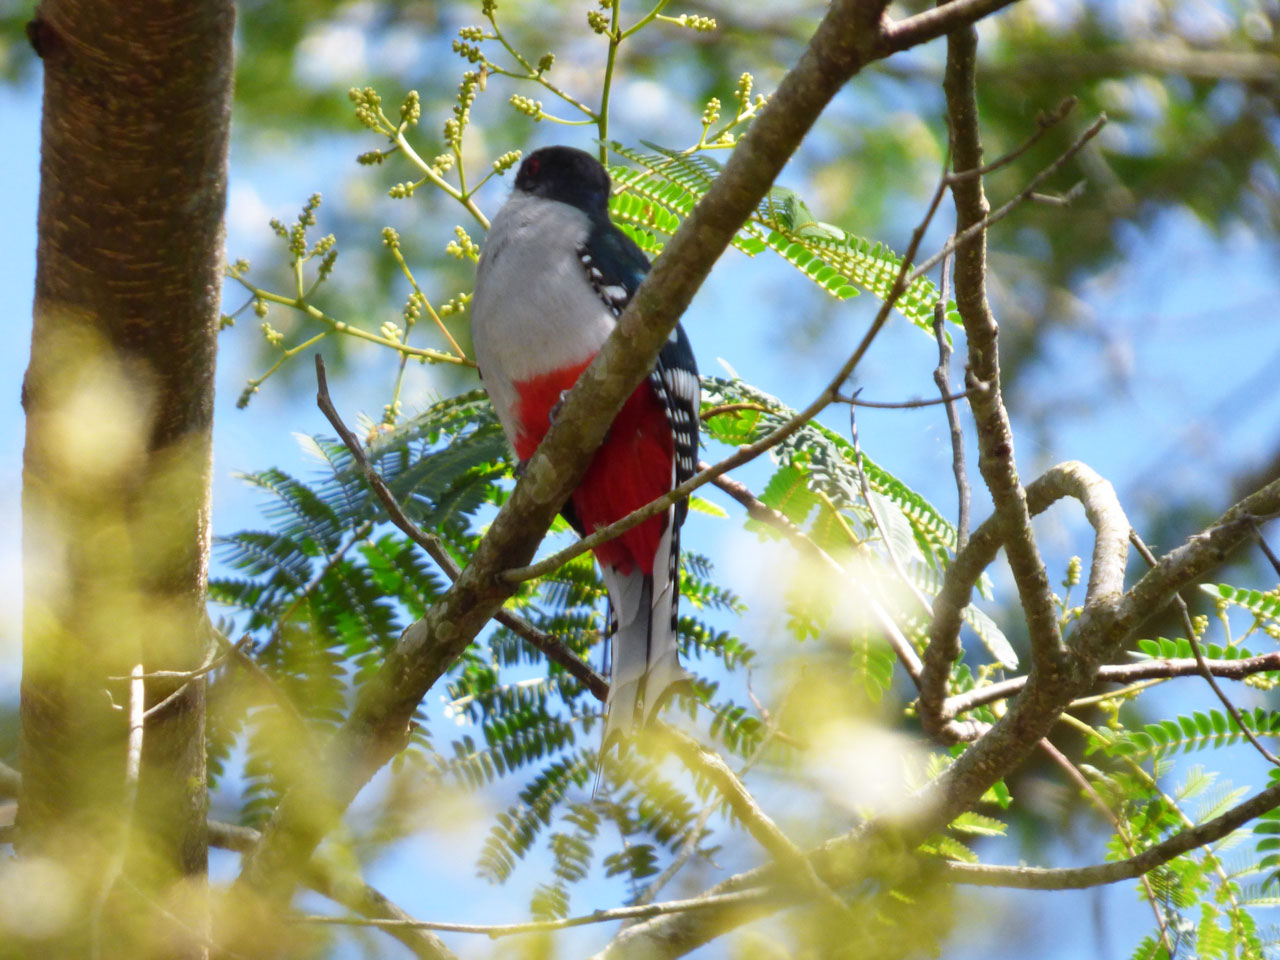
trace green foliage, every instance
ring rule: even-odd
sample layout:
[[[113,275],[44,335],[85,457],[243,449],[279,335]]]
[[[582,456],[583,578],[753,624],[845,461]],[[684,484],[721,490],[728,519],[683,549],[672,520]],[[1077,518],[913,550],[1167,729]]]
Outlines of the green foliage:
[[[1255,848],[1259,858],[1257,864],[1258,870],[1264,873],[1263,890],[1274,893],[1280,886],[1280,808],[1276,808],[1263,814],[1253,828],[1254,835],[1258,838]],[[1269,773],[1269,786],[1280,784],[1280,770],[1273,769]]]
[[[1136,730],[1127,730],[1108,745],[1107,750],[1118,755],[1142,756],[1149,755],[1157,757],[1176,752],[1189,752],[1232,745],[1242,740],[1244,735],[1232,716],[1222,711],[1208,710],[1147,724]],[[1258,708],[1251,712],[1240,712],[1245,729],[1261,736],[1280,737],[1280,712]]]
[[[769,248],[809,277],[820,288],[839,300],[857,295],[860,288],[886,300],[901,267],[901,258],[879,242],[873,242],[817,220],[794,191],[775,186],[733,240],[733,246],[752,257]],[[664,244],[711,186],[722,168],[717,161],[705,154],[675,151],[647,143],[656,153],[644,153],[612,140],[608,147],[614,153],[638,165],[639,169],[613,166],[610,171],[617,189],[609,204],[613,219],[651,256],[660,252]],[[895,304],[896,310],[931,336],[938,291],[926,277],[915,279]],[[948,320],[960,322],[953,303],[948,303]]]
[[[821,424],[811,421],[771,450],[777,468],[759,496],[763,503],[778,511],[836,559],[853,555],[876,563],[888,583],[895,578],[888,559],[890,549],[915,587],[931,600],[941,587],[941,577],[955,544],[955,528],[924,498],[854,447],[853,443]],[[705,378],[703,391],[704,411],[728,408],[706,419],[708,437],[732,447],[755,442],[790,420],[795,412],[768,395],[738,380]],[[804,582],[788,607],[794,632],[801,637],[817,636],[824,630],[832,611],[825,586],[815,592]],[[996,622],[971,604],[964,615],[996,662],[1016,667],[1018,657]],[[856,658],[863,666],[862,679],[870,689],[887,687],[892,673],[881,640],[863,635]],[[905,624],[923,642],[923,620],[914,617]],[[773,528],[753,521],[750,526],[763,536],[777,536]],[[873,513],[863,492],[863,478],[876,506]],[[901,606],[885,600],[885,607]]]
[[[368,680],[404,627],[440,599],[448,580],[410,539],[393,527],[344,446],[324,438],[303,441],[325,469],[317,481],[305,482],[273,468],[243,477],[269,497],[265,512],[273,528],[217,538],[219,554],[239,576],[213,579],[209,596],[235,611],[243,629],[258,642],[254,658],[282,697],[298,705],[297,717],[270,697],[234,697],[242,678],[232,669],[217,673],[210,696],[212,769],[223,772],[237,738],[245,750],[242,819],[261,824],[299,771],[298,739],[322,738],[336,727],[355,691]],[[517,803],[499,813],[479,859],[480,874],[501,883],[559,815],[572,829],[557,829],[546,839],[556,864],[555,883],[541,885],[532,905],[536,915],[561,915],[568,905],[568,890],[596,859],[596,822],[604,816],[622,825],[626,843],[619,859],[599,862],[638,881],[654,869],[653,842],[669,847],[693,818],[688,798],[651,764],[634,761],[608,773],[609,792],[591,804],[578,800],[598,762],[589,743],[601,708],[578,680],[503,627],[470,648],[448,673],[444,715],[467,728],[437,751],[424,714],[412,748],[418,768],[440,781],[478,790],[511,775],[526,778]],[[504,500],[511,466],[507,444],[482,392],[474,391],[440,401],[398,428],[374,430],[366,453],[413,522],[436,533],[461,565],[469,561],[492,509]],[[518,594],[513,602],[531,623],[586,658],[603,640],[605,588],[590,556],[584,554]],[[738,596],[715,583],[710,560],[690,552],[683,558],[681,585],[684,602],[677,632],[686,665],[714,657],[730,672],[749,664],[755,653],[741,639],[703,619],[711,612],[733,616],[745,609]],[[758,746],[764,727],[750,711],[732,702],[685,700],[692,716],[707,715],[711,737],[743,757]],[[705,698],[716,686],[702,682]]]

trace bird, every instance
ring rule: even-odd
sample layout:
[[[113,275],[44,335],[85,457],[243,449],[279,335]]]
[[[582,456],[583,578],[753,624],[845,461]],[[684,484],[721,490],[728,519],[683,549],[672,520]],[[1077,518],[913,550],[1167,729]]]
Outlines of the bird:
[[[645,254],[608,216],[611,180],[604,166],[588,152],[565,146],[548,146],[532,152],[521,162],[510,197],[494,217],[481,251],[470,309],[474,352],[483,383],[505,433],[521,465],[531,457],[553,422],[559,403],[600,349],[651,266]],[[610,682],[601,755],[651,719],[670,693],[694,679],[680,664],[677,644],[680,532],[689,506],[682,501],[594,549],[610,601]],[[625,402],[579,483],[560,512],[581,537],[662,496],[695,473],[699,432],[700,386],[694,355],[686,332],[678,323],[661,349],[653,369]]]

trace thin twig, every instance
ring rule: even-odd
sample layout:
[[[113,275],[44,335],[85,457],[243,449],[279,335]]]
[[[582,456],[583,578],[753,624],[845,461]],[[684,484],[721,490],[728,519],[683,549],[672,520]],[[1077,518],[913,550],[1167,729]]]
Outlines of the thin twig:
[[[952,348],[945,329],[946,307],[949,300],[949,280],[951,256],[942,259],[939,295],[934,307],[933,329],[939,350],[939,362],[932,376],[944,400],[952,449],[952,464],[957,488],[958,510],[956,529],[956,552],[962,551],[968,542],[970,525],[970,490],[967,478],[963,432],[959,414],[950,391],[950,369]],[[967,390],[961,396],[968,397],[972,391]],[[981,383],[984,391],[988,385]]]
[[[708,803],[703,809],[692,827],[688,830],[679,850],[671,862],[633,901],[637,906],[653,902],[659,892],[670,882],[692,855],[712,814],[716,808],[717,803]],[[765,731],[758,744],[736,773],[737,780],[742,781],[754,765],[763,757],[765,750],[779,732],[781,724],[780,718],[774,718],[758,699],[752,689],[748,672],[748,694],[765,724]]]
[[[880,532],[882,545],[892,568],[899,579],[914,597],[926,617],[931,614],[931,604],[929,600],[907,573],[896,553],[888,535],[887,528],[880,516],[864,469],[857,428],[854,405],[850,405],[850,431],[862,495],[876,529]]]
[[[722,758],[683,733],[665,724],[658,723],[656,729],[695,776],[701,775],[712,782],[748,831],[785,871],[792,872],[804,887],[829,909],[840,915],[848,915],[850,908],[818,875],[806,855],[795,845],[766,813]]]
[[[551,920],[506,924],[471,924],[429,921],[374,919],[317,915],[305,915],[291,918],[291,922],[340,926],[366,926],[388,929],[405,928],[486,935],[493,938],[530,933],[546,932],[611,921],[643,919],[667,914],[756,902],[764,898],[767,892],[760,890],[751,890],[712,898],[703,897],[594,911],[588,915]]]
[[[143,745],[146,690],[143,665],[140,661],[132,669],[130,676],[128,707],[128,729],[126,747],[123,796],[121,801],[122,815],[117,825],[118,836],[90,910],[89,931],[91,959],[98,960],[103,954],[103,919],[111,894],[122,878],[132,843]]]
[[[132,681],[140,678],[144,680],[157,679],[179,679],[188,680],[200,678],[215,670],[225,662],[229,654],[217,655],[216,648],[211,644],[206,651],[205,658],[200,666],[192,670],[177,671],[169,670],[160,670],[143,673],[139,678],[132,675],[116,675],[108,676],[107,680],[118,681]],[[245,643],[250,639],[247,635],[240,643]]]
[[[1129,832],[1120,819],[1076,765],[1052,743],[1046,737],[1038,741],[1041,748],[1077,785],[1111,824],[1130,856],[1134,856],[1137,851]],[[1145,873],[1139,878],[1156,921],[1161,939],[1168,957],[1174,957],[1174,948],[1168,935],[1167,923],[1149,879]]]
[[[863,400],[859,393],[852,396],[840,396],[836,398],[837,402],[846,403],[852,406],[873,409],[916,409],[945,404],[952,404],[958,401],[966,399],[975,394],[985,392],[987,386],[983,383],[978,383],[958,394],[945,394],[938,398],[888,402]]]
[[[981,218],[953,237],[936,253],[926,260],[907,277],[908,284],[912,284],[939,263],[945,257],[953,253],[967,242],[1007,216],[1023,203],[1030,201],[1040,185],[1084,148],[1100,131],[1109,119],[1102,113],[1076,139],[1062,154],[1033,178],[1024,189],[1000,207]]]
[[[707,420],[723,414],[745,410],[763,412],[771,412],[769,407],[762,404],[751,402],[731,403],[709,408],[701,412],[700,419]]]
[[[1096,679],[1102,682],[1125,684],[1146,680],[1163,680],[1202,675],[1201,667],[1194,658],[1146,660],[1131,664],[1103,665],[1097,670]],[[1016,696],[1026,684],[1027,677],[1019,676],[961,693],[947,699],[943,709],[944,716],[958,716],[977,707]],[[1215,677],[1237,680],[1260,673],[1280,671],[1280,651],[1254,657],[1231,660],[1204,660],[1205,665]],[[1119,696],[1123,691],[1117,691],[1102,697]]]
[[[1020,146],[989,163],[982,166],[952,173],[948,182],[952,184],[977,177],[984,176],[1012,162],[1022,156],[1038,143],[1051,129],[1067,117],[1074,109],[1078,103],[1077,97],[1069,96],[1050,112],[1040,114],[1036,119],[1038,129],[1025,141]]]
[[[1185,600],[1175,591],[1172,599],[1180,614],[1183,627],[1200,674],[1209,685],[1239,729],[1260,754],[1270,763],[1280,766],[1280,758],[1266,747],[1246,725],[1238,709],[1221,688],[1203,655]],[[1150,566],[1155,567],[1158,562],[1135,530],[1130,530],[1130,541],[1138,552]]]
[[[1252,523],[1254,533],[1260,548],[1272,566],[1277,575],[1280,576],[1280,560],[1270,547],[1255,519]]]

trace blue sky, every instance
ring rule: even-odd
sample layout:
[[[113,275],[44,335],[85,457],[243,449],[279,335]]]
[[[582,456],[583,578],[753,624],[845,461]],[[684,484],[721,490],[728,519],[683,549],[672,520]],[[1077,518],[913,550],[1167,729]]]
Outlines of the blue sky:
[[[1049,334],[1045,354],[1010,397],[1022,471],[1027,478],[1060,459],[1081,458],[1112,480],[1136,520],[1148,498],[1185,490],[1221,500],[1220,467],[1257,462],[1273,448],[1280,402],[1273,378],[1280,342],[1273,306],[1279,293],[1274,246],[1237,224],[1215,237],[1191,216],[1174,210],[1148,230],[1122,229],[1125,261],[1098,277],[1081,278],[1075,291],[1088,323]],[[817,296],[787,264],[729,254],[697,298],[685,321],[704,373],[716,373],[721,358],[748,381],[798,407],[807,403],[860,336],[875,305],[865,296],[841,307],[831,328],[815,344],[797,347],[787,333],[795,315],[815,308]],[[7,144],[0,156],[0,204],[9,228],[0,234],[0,279],[12,317],[0,334],[0,450],[0,511],[18,518],[23,424],[17,395],[27,357],[34,264],[39,122],[39,86],[0,87],[0,122]],[[233,474],[273,466],[304,474],[313,468],[291,436],[329,431],[307,392],[269,383],[244,413],[234,405],[251,368],[248,344],[256,325],[246,321],[221,337],[215,420],[214,526],[220,534],[260,525],[259,500]],[[1020,956],[1030,941],[1044,957],[1123,956],[1149,927],[1150,915],[1127,884],[1094,892],[1003,895],[997,902],[1006,919],[984,925],[973,941],[953,943],[949,958]],[[227,247],[231,256],[264,257],[270,215],[288,219],[315,188],[351,204],[375,197],[385,183],[344,185],[365,142],[336,136],[307,144],[303,154],[236,142],[233,148]],[[480,922],[519,918],[539,871],[536,861],[521,868],[509,888],[496,891],[470,874],[485,824],[458,830],[429,829],[372,865],[368,876],[416,916]],[[952,515],[955,505],[946,428],[939,408],[908,412],[864,411],[858,415],[862,444],[876,459]],[[766,648],[777,624],[767,585],[778,556],[738,533],[738,524],[695,515],[687,542],[719,563],[720,574],[752,603],[752,613],[734,628]],[[888,328],[857,375],[866,398],[890,400],[930,394],[934,344],[903,322]],[[16,698],[18,670],[19,525],[0,526],[0,595],[16,599],[0,609],[0,696]],[[349,423],[360,410],[376,418],[389,392],[391,360],[371,351],[333,389]],[[1068,555],[1087,552],[1079,510],[1066,506],[1046,517],[1039,528],[1055,582]],[[1095,862],[1102,853],[1098,837],[1062,837],[1043,852],[1049,863]],[[594,883],[576,894],[575,911],[618,902],[617,885]],[[788,808],[787,792],[764,785],[762,797],[783,823],[803,820],[808,811]],[[430,370],[414,366],[405,408],[424,402],[434,387]],[[637,83],[630,122],[641,133],[659,117]],[[1228,771],[1238,784],[1263,782],[1251,757],[1241,754]],[[1026,429],[1040,403],[1059,403],[1052,432]],[[1020,854],[1011,841],[983,849],[993,861],[1010,862]],[[1205,694],[1185,680],[1176,695],[1198,706]],[[758,486],[768,470],[762,464],[742,472],[741,478]],[[585,950],[601,936],[587,930],[567,941]],[[1107,916],[1102,943],[1096,942],[1092,918],[1099,909]],[[225,877],[235,861],[219,854],[214,872]],[[506,185],[496,184],[485,206],[495,208]],[[980,489],[975,499],[976,520],[988,513]],[[848,429],[839,410],[827,419],[834,429]],[[443,884],[439,865],[461,863]],[[996,570],[997,590],[1008,596],[1008,581]],[[387,957],[400,955],[378,940]],[[930,237],[945,237],[945,222]],[[439,232],[447,240],[452,219]]]

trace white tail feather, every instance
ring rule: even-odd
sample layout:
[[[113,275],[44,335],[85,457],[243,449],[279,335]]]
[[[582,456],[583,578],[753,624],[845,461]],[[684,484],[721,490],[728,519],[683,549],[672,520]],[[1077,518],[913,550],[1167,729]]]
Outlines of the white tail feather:
[[[610,598],[615,630],[611,639],[610,693],[606,703],[607,715],[602,751],[609,749],[614,737],[631,733],[637,726],[651,719],[676,684],[693,680],[692,675],[679,664],[677,640],[672,625],[676,586],[669,576],[672,545],[670,524],[658,544],[653,569],[663,585],[655,594],[653,577],[636,570],[624,575],[615,569],[602,569]],[[643,716],[637,715],[643,698]]]

